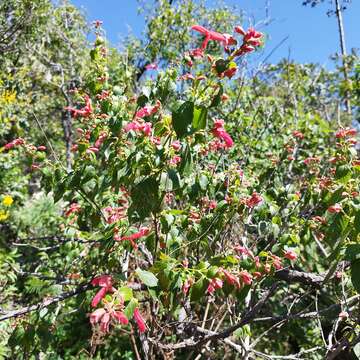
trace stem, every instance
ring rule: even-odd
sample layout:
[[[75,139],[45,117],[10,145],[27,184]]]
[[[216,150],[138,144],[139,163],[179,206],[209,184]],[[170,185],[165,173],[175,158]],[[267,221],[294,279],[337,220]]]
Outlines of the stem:
[[[346,53],[345,35],[342,15],[342,11],[340,6],[340,2],[339,0],[335,0],[336,12],[336,14],[338,22],[338,28],[340,40],[341,53],[342,55],[343,71],[346,84],[347,88],[348,87],[349,81],[348,74],[348,70],[346,61],[347,51]],[[351,115],[351,105],[349,97],[349,91],[346,87],[345,98],[346,96],[345,101],[346,112]]]

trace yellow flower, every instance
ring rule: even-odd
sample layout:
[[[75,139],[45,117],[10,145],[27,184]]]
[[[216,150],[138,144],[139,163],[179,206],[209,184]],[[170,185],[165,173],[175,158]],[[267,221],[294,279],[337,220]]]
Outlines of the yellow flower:
[[[9,215],[8,212],[3,211],[5,210],[0,210],[0,221],[3,221],[7,219]]]
[[[5,195],[2,201],[3,205],[9,207],[7,206],[11,206],[13,202],[13,198],[9,195]]]

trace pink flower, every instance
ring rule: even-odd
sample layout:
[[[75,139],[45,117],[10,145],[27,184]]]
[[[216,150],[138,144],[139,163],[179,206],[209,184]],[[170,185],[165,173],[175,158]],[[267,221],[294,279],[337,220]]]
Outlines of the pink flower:
[[[318,162],[319,160],[318,158],[314,157],[309,157],[305,159],[303,160],[305,161],[303,161],[305,165],[308,165],[312,163],[313,162]]]
[[[214,121],[214,126],[212,130],[211,131],[214,136],[224,141],[225,143],[225,147],[227,148],[231,148],[233,145],[233,140],[223,127],[224,123],[225,122],[221,119],[218,119]]]
[[[128,324],[128,320],[124,313],[123,313],[120,311],[114,311],[112,314],[112,316],[118,320],[118,322],[124,325],[127,325]]]
[[[175,140],[177,141],[172,142],[171,147],[176,151],[180,150],[181,146],[181,144],[179,140]]]
[[[224,45],[228,45],[228,41],[227,37],[220,33],[213,31],[207,29],[202,26],[198,25],[194,25],[190,28],[195,31],[199,32],[205,36],[205,38],[200,49],[205,50],[209,41],[210,40],[217,41],[223,43]]]
[[[99,302],[103,299],[108,292],[112,292],[115,290],[112,285],[112,277],[108,275],[102,275],[95,278],[90,282],[94,286],[100,286],[101,288],[98,292],[93,299],[91,303],[92,307],[96,307]]]
[[[333,205],[327,208],[328,212],[333,213],[337,213],[341,212],[342,208],[342,207],[339,203]]]
[[[99,149],[107,137],[107,134],[104,132],[102,132],[99,136],[95,143],[95,147]]]
[[[152,131],[152,124],[149,122],[145,122],[145,123],[141,125],[140,129],[146,136],[150,136]]]
[[[98,308],[100,309],[97,309],[90,314],[90,320],[91,324],[93,324],[98,323],[103,316],[106,312],[107,311],[103,308]]]
[[[262,37],[264,35],[260,32],[259,32],[252,28],[249,28],[244,37],[244,41],[247,42],[251,39],[258,39]]]
[[[282,269],[282,262],[281,258],[275,255],[272,255],[273,262],[273,266],[274,266],[276,270],[278,270]],[[266,272],[266,269],[265,270]]]
[[[221,97],[221,101],[224,102],[228,100],[229,98],[230,97],[226,94],[223,94]]]
[[[106,220],[108,224],[112,224],[116,222],[125,217],[126,217],[126,206],[122,207],[115,208],[111,207],[106,207],[104,210],[108,215],[106,219]],[[127,205],[127,203],[124,204]]]
[[[142,118],[150,116],[156,113],[160,108],[161,104],[159,100],[158,99],[155,106],[146,106],[140,109],[136,112],[135,117],[140,118]]]
[[[352,136],[356,135],[357,131],[356,129],[352,128],[349,128],[345,129],[341,129],[336,132],[335,135],[336,138],[344,138],[348,136]]]
[[[191,278],[187,278],[182,287],[182,291],[185,296],[186,296],[190,288],[193,283],[193,279]]]
[[[208,208],[212,210],[216,208],[217,206],[217,202],[214,200],[210,200],[209,205],[208,203]]]
[[[138,308],[135,308],[134,313],[134,318],[136,322],[140,333],[144,333],[146,330],[146,325],[143,318],[142,317],[140,313]]]
[[[262,276],[261,272],[256,271],[252,273],[254,274],[253,275],[255,279],[258,279],[262,277]]]
[[[349,317],[349,313],[345,311],[341,311],[338,316],[341,320],[347,319]]]
[[[222,272],[224,275],[226,280],[230,285],[234,285],[238,288],[242,287],[241,286],[238,278],[237,278],[232,274],[226,270],[224,269],[223,268]]]
[[[96,147],[89,147],[86,151],[86,153],[90,154],[91,153],[96,153],[100,150]]]
[[[71,203],[68,209],[65,213],[65,216],[68,217],[73,213],[77,213],[81,210],[81,206],[77,203]]]
[[[196,59],[197,58],[202,58],[204,54],[203,50],[199,48],[195,49],[189,51],[189,55]]]
[[[249,255],[252,253],[245,247],[240,245],[236,245],[235,247],[234,245],[234,250],[240,254],[241,255]]]
[[[304,138],[304,134],[301,132],[297,130],[294,130],[296,131],[292,131],[294,132],[292,133],[295,138],[303,139]]]
[[[46,151],[46,146],[42,145],[41,145],[37,147],[37,150],[40,151]]]
[[[90,323],[93,325],[97,324],[95,323],[100,323],[100,330],[106,334],[109,330],[111,319],[114,319],[123,325],[127,325],[128,324],[128,320],[124,313],[120,311],[112,310],[114,309],[107,310],[103,308],[99,308],[90,314]]]
[[[287,259],[292,261],[297,259],[298,255],[292,250],[288,250],[284,252],[284,257],[287,258]]]
[[[131,245],[136,249],[137,247],[137,243],[136,245],[135,240],[147,235],[150,231],[147,227],[143,227],[139,229],[139,231],[133,234],[126,236],[122,236],[119,240],[122,241],[130,241]],[[118,241],[118,239],[114,239],[116,240]]]
[[[244,29],[240,26],[236,26],[234,29],[234,31],[244,36],[246,33]]]
[[[176,155],[172,157],[169,162],[170,165],[177,165],[180,161],[181,163],[181,157],[177,155]]]
[[[247,270],[244,270],[239,273],[241,274],[239,274],[242,281],[244,283],[247,285],[251,285],[252,281],[252,277],[250,273],[249,274]]]
[[[24,139],[20,138],[16,138],[18,139],[15,139],[11,142],[4,145],[5,150],[9,150],[16,146],[21,145],[23,145],[25,143]]]
[[[248,198],[245,202],[245,203],[249,208],[253,208],[254,207],[260,203],[261,203],[263,199],[262,198],[258,193],[254,191],[250,198]]]
[[[218,289],[222,288],[223,284],[223,281],[221,279],[215,278],[213,280],[212,278],[208,286],[207,291],[210,295],[211,294],[217,289]]]
[[[100,330],[105,333],[109,332],[109,327],[111,318],[109,313],[105,313],[102,317],[100,321]]]
[[[14,142],[11,142],[4,145],[5,150],[9,150],[13,148],[14,146],[15,148],[15,146]]]
[[[96,20],[91,23],[97,28],[99,28],[103,23],[104,22],[100,20]]]
[[[146,136],[150,136],[152,131],[152,124],[149,122],[141,122],[137,120],[134,120],[126,125],[124,129],[127,133],[128,132],[132,130],[135,131],[139,131],[143,132]]]
[[[67,110],[71,112],[73,117],[75,118],[78,117],[88,117],[92,114],[92,110],[93,111],[90,97],[87,95],[85,95],[84,98],[85,102],[85,106],[83,108],[79,109],[78,109],[71,107],[65,107],[65,110]]]
[[[180,77],[179,76],[179,80],[195,80],[194,76],[190,73],[187,73],[185,74]]]
[[[158,69],[158,65],[156,63],[152,63],[145,66],[146,71],[147,70],[156,70]]]

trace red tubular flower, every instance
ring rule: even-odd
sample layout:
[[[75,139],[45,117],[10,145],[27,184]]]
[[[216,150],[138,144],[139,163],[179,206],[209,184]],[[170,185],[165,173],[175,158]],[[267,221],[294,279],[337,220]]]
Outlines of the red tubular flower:
[[[130,241],[130,242],[135,249],[137,248],[137,243],[136,245],[135,240],[147,235],[150,231],[147,227],[142,227],[138,232],[127,236],[122,236],[120,239],[120,241],[126,241],[126,240]]]
[[[245,203],[249,208],[253,208],[254,207],[260,203],[262,202],[262,198],[258,193],[254,191],[250,198],[248,198],[245,202]]]
[[[114,311],[112,314],[113,317],[118,320],[118,322],[124,325],[127,325],[128,323],[128,319],[125,315],[125,314],[120,311]]]
[[[103,316],[106,312],[107,311],[103,308],[98,308],[100,309],[97,309],[93,312],[90,315],[90,320],[91,324],[93,324],[98,323]]]
[[[261,272],[255,271],[253,274],[254,278],[256,279],[260,279],[262,276]]]
[[[145,69],[148,70],[156,70],[158,69],[158,65],[156,63],[153,63],[146,65]]]
[[[241,286],[238,278],[237,278],[232,274],[226,270],[224,269],[223,268],[222,272],[224,275],[226,280],[230,285],[234,285],[238,288],[242,287]]]
[[[85,95],[84,98],[85,102],[85,106],[81,109],[77,109],[72,107],[65,107],[65,110],[69,110],[74,118],[79,117],[89,117],[92,113],[93,111],[90,97],[87,95]]]
[[[90,323],[93,325],[100,323],[100,330],[105,333],[109,331],[109,327],[110,325],[111,319],[115,319],[118,322],[123,325],[127,325],[129,321],[123,312],[110,309],[99,308],[90,314]]]
[[[173,141],[171,145],[172,148],[176,151],[180,150],[181,146],[181,144],[179,140],[175,140],[177,141]]]
[[[184,283],[182,289],[183,294],[186,296],[190,288],[193,283],[193,279],[192,278],[188,278]]]
[[[142,118],[150,116],[156,113],[160,108],[161,104],[159,100],[158,99],[155,106],[146,106],[140,109],[136,112],[135,117],[140,118]]]
[[[217,289],[218,289],[222,288],[223,284],[223,281],[221,279],[215,278],[211,280],[208,286],[207,291],[210,295],[211,294]]]
[[[105,296],[108,292],[113,292],[114,290],[113,286],[112,285],[112,277],[108,275],[102,275],[95,278],[90,282],[94,286],[100,286],[101,288],[98,292],[93,299],[91,303],[92,307],[96,307],[98,304]]]
[[[214,121],[214,126],[212,130],[211,131],[214,136],[224,141],[225,143],[225,147],[227,148],[231,148],[233,145],[233,140],[223,127],[224,123],[225,122],[221,119],[218,119]]]
[[[68,217],[73,213],[77,213],[81,210],[81,206],[80,205],[76,203],[71,203],[67,211],[65,212],[65,216]]]
[[[297,259],[298,255],[292,250],[288,250],[284,252],[284,257],[287,258],[287,259],[292,261]]]
[[[341,212],[342,208],[342,207],[339,203],[333,205],[327,208],[328,212],[333,213],[337,213]]]
[[[356,129],[352,128],[349,128],[345,129],[341,129],[336,132],[335,135],[336,138],[344,138],[348,136],[352,136],[356,135],[357,131]]]
[[[234,31],[244,36],[246,33],[246,31],[240,26],[236,26],[234,29]]]
[[[282,262],[281,258],[275,255],[272,255],[273,262],[273,266],[274,266],[276,270],[278,270],[282,269],[282,265],[281,261]]]
[[[296,131],[292,131],[294,132],[292,133],[295,138],[303,139],[304,138],[304,134],[301,132],[297,130],[294,130]]]
[[[242,281],[244,283],[247,285],[251,285],[252,281],[252,275],[246,270],[244,270],[239,273],[241,274],[239,274]]]
[[[9,143],[5,144],[4,147],[5,150],[9,150],[15,147],[15,146],[22,145],[25,143],[24,139],[20,138],[16,138],[18,139],[15,139]]]
[[[170,166],[171,165],[175,165],[176,166],[180,161],[181,163],[181,157],[177,155],[173,156],[169,161]]]
[[[128,132],[132,130],[135,131],[139,131],[143,132],[146,136],[150,136],[152,132],[152,124],[149,122],[143,122],[143,120],[139,119],[140,120],[135,120],[127,124],[124,129],[127,133]]]
[[[105,313],[102,317],[100,323],[100,330],[105,333],[109,332],[109,327],[111,318],[109,313]]]
[[[205,50],[209,41],[210,40],[217,41],[223,43],[224,45],[228,45],[231,37],[228,37],[223,34],[213,31],[207,29],[202,26],[198,25],[194,25],[190,28],[195,31],[199,32],[205,36],[205,38],[202,44],[201,49],[201,50]]]
[[[146,325],[143,318],[142,317],[140,313],[138,308],[135,308],[134,313],[134,318],[136,322],[140,333],[144,333],[146,330]]]

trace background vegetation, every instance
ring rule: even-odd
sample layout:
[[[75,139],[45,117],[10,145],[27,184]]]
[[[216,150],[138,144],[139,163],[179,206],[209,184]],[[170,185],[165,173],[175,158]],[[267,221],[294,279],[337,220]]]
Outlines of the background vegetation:
[[[55,6],[50,0],[0,0],[0,297],[0,358],[19,359],[280,359],[360,359],[359,299],[360,285],[360,208],[359,185],[360,163],[356,128],[360,119],[360,66],[357,54],[343,52],[334,58],[335,70],[329,71],[314,64],[299,64],[284,60],[277,64],[258,63],[257,56],[266,45],[266,33],[256,51],[234,58],[231,54],[245,39],[233,29],[247,22],[223,4],[212,9],[197,1],[159,1],[147,12],[143,38],[125,38],[121,51],[108,45],[100,23],[88,25],[83,15],[67,1]],[[107,332],[100,321],[89,321],[100,275],[111,275],[111,283],[97,308],[123,310],[130,322],[122,326],[114,316]],[[226,47],[211,39],[201,59],[190,52],[202,46],[203,36],[190,28],[195,23],[222,34],[235,34],[239,44]],[[346,4],[335,2],[333,15],[338,18]],[[135,308],[147,324],[144,332]],[[89,42],[89,34],[95,34],[95,43]]]

